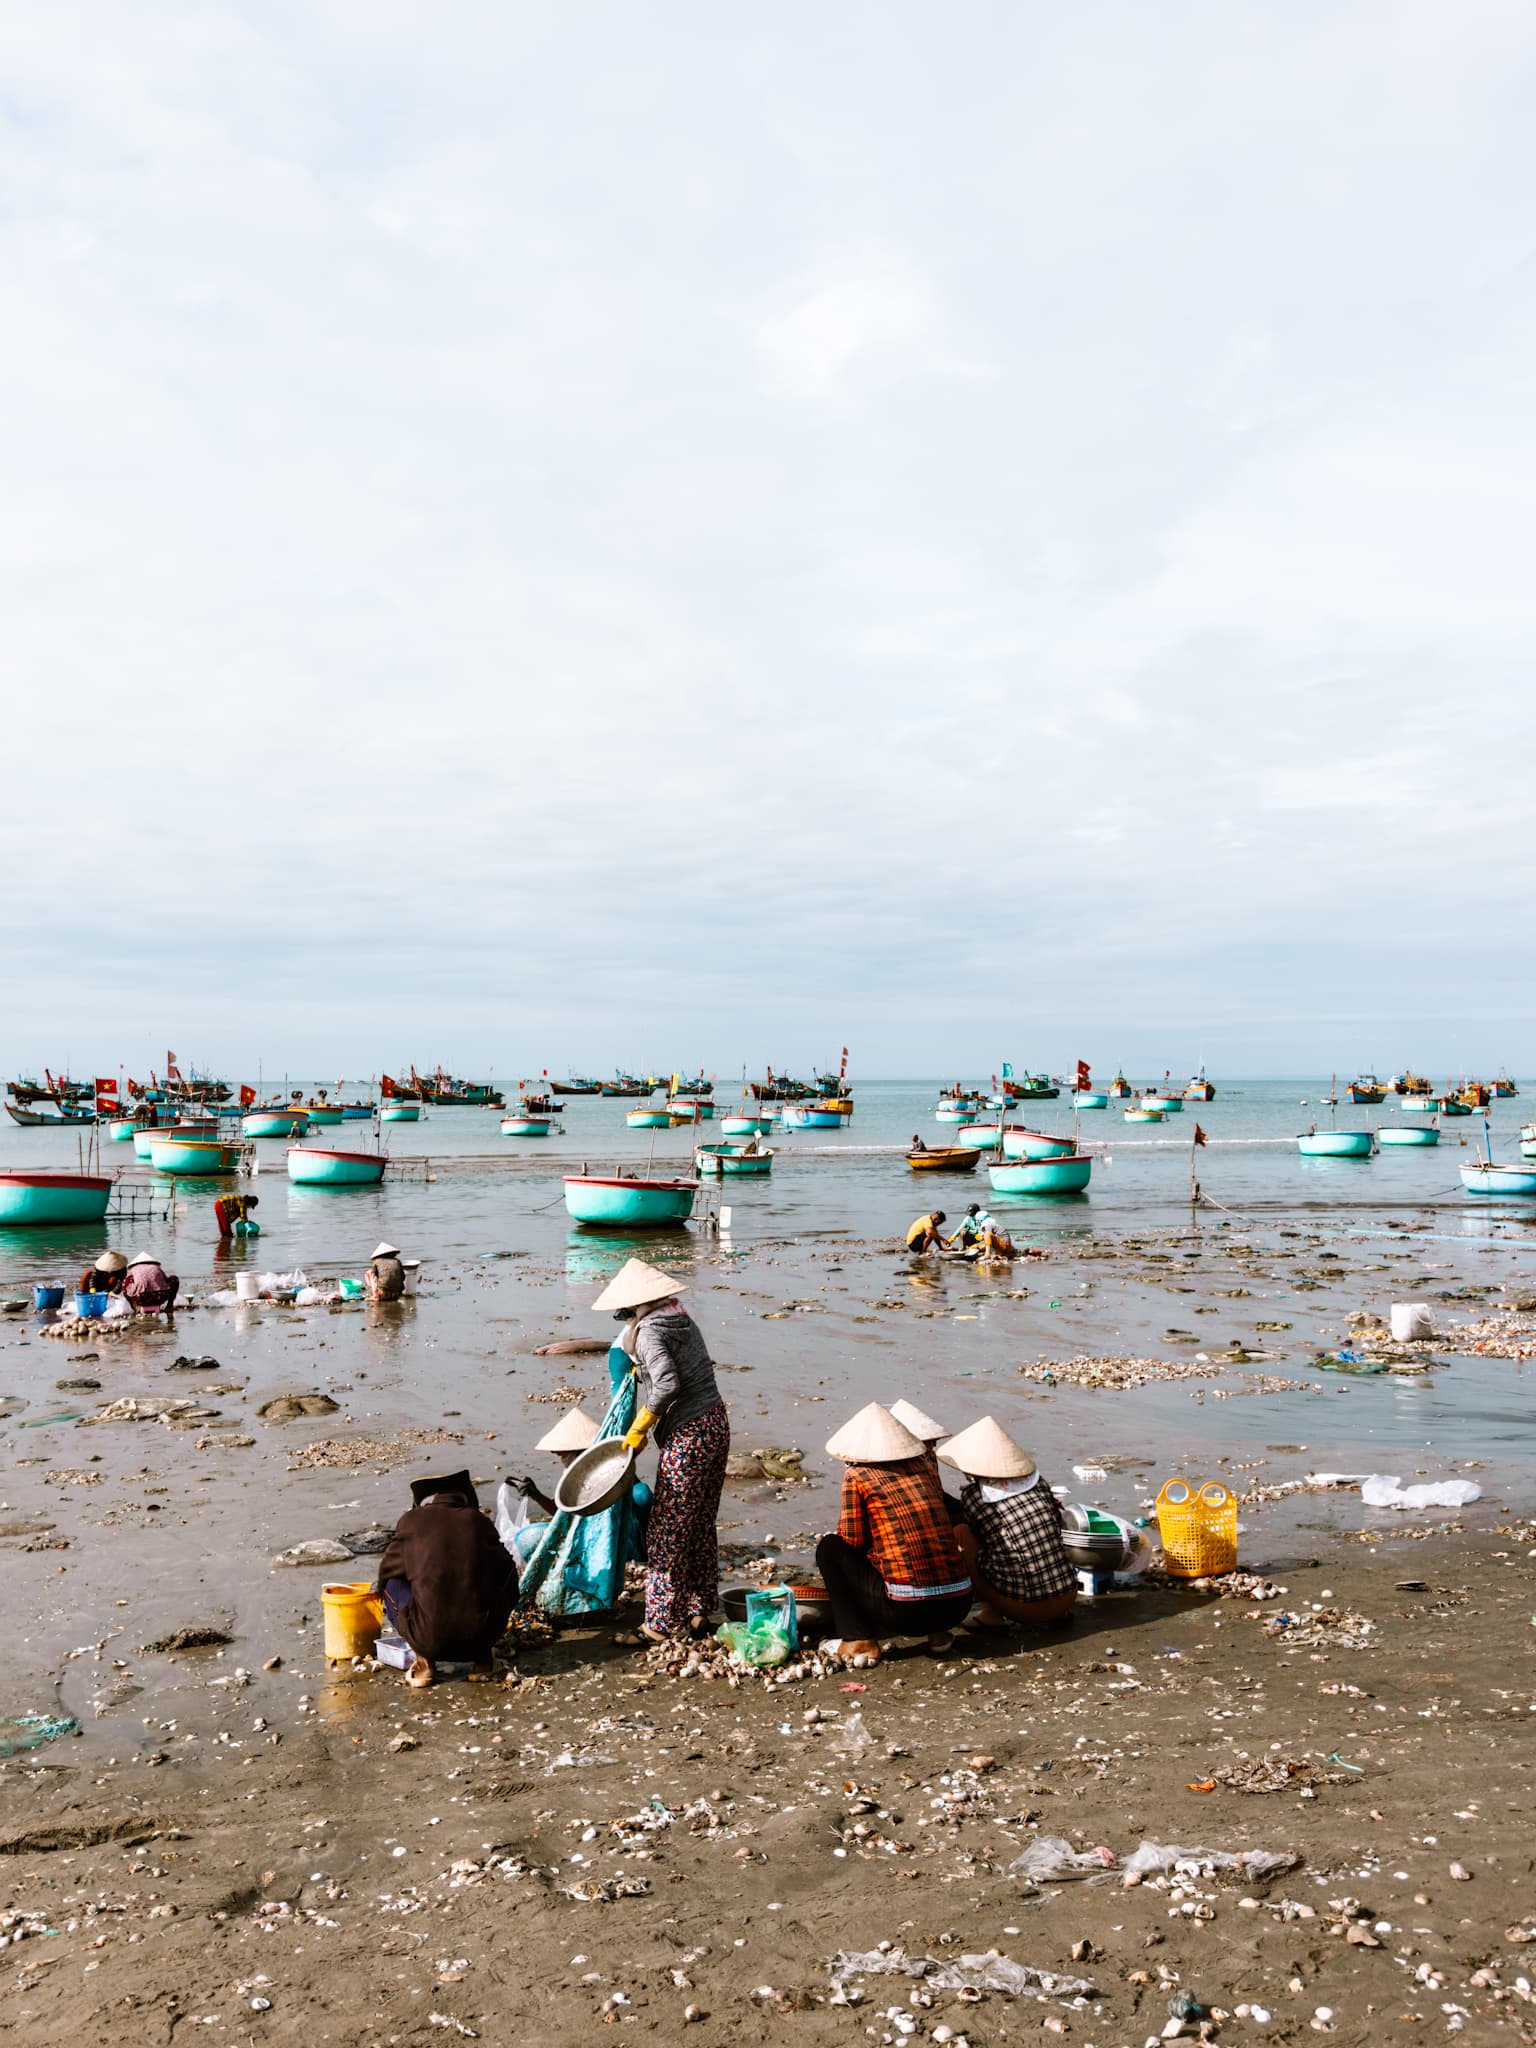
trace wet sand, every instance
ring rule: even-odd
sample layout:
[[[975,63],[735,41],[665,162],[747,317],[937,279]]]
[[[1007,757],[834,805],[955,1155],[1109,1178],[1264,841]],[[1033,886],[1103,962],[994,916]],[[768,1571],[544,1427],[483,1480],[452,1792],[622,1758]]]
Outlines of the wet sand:
[[[56,2042],[81,2026],[151,2043],[205,2020],[213,2040],[568,2040],[598,2024],[720,2035],[786,2027],[809,2039],[1004,2038],[1060,2029],[1099,2048],[1161,2036],[1179,1992],[1228,2013],[1223,2037],[1310,2038],[1319,2006],[1339,2039],[1414,2038],[1462,2021],[1469,2038],[1531,2038],[1536,2011],[1517,1986],[1536,1905],[1526,1841],[1533,1714],[1530,1493],[1498,1419],[1523,1407],[1524,1360],[1458,1350],[1455,1328],[1521,1296],[1517,1258],[1394,1232],[1363,1246],[1277,1228],[1124,1241],[1083,1235],[1003,1275],[916,1272],[885,1245],[773,1243],[685,1252],[741,1447],[801,1446],[810,1482],[731,1486],[721,1534],[744,1554],[802,1557],[834,1511],[836,1475],[819,1446],[858,1399],[907,1392],[957,1427],[990,1407],[1075,1494],[1135,1513],[1169,1472],[1222,1474],[1244,1492],[1242,1563],[1285,1591],[1260,1603],[1147,1587],[1085,1606],[1071,1632],[1041,1642],[978,1636],[952,1664],[899,1654],[875,1670],[781,1685],[670,1677],[615,1649],[605,1628],[517,1647],[507,1684],[409,1694],[393,1673],[326,1669],[319,1651],[319,1585],[373,1567],[271,1568],[279,1550],[393,1521],[411,1472],[466,1458],[483,1481],[526,1468],[561,1387],[602,1406],[602,1358],[532,1356],[546,1338],[590,1335],[591,1273],[569,1258],[441,1262],[417,1303],[396,1310],[196,1312],[117,1346],[58,1345],[6,1328],[6,1382],[28,1405],[5,1423],[6,1713],[66,1710],[83,1731],[0,1764],[0,1836],[10,1880],[11,1945],[0,1957],[0,2024],[19,2041]],[[1294,1854],[1299,1865],[1261,1884],[1072,1882],[1030,1896],[1007,1867],[1039,1835],[1127,1856],[1141,1841]],[[988,1951],[1093,1983],[1092,1993],[965,1998],[912,1977],[851,1976],[853,2007],[829,2001],[828,1959],[884,1941],[938,1960]],[[1430,1297],[1445,1336],[1388,1381],[1316,1373],[1310,1361],[1361,1312]],[[1486,1498],[1456,1515],[1364,1510],[1357,1495],[1279,1490],[1318,1468],[1476,1476]],[[191,1418],[24,1426],[58,1407],[170,1396],[198,1403]],[[1117,1392],[1073,1359],[1150,1359],[1172,1374]],[[337,1413],[267,1424],[254,1411],[277,1396],[323,1392]],[[1274,1746],[1297,1767],[1275,1792],[1233,1787]],[[223,1647],[151,1654],[143,1647],[189,1626],[227,1634]],[[1498,1314],[1501,1350],[1536,1344],[1536,1313]],[[1274,1614],[1317,1609],[1349,1619],[1266,1633]],[[1104,1464],[1109,1481],[1079,1485],[1070,1466]],[[176,1356],[216,1356],[216,1368],[171,1370]],[[1220,1363],[1234,1339],[1265,1357]]]

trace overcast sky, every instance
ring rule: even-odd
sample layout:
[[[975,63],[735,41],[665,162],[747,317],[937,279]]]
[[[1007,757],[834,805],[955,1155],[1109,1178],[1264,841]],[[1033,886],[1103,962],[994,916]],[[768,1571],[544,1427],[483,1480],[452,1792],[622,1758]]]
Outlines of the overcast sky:
[[[1092,1059],[1241,1072],[1500,1063],[1530,1072],[1536,323],[1536,18],[1526,4],[880,5],[175,4],[54,1],[13,21],[0,62],[0,663],[5,680],[0,1061],[136,1068],[168,1045],[224,1068],[363,1073],[404,1061],[512,1073],[550,1064],[808,1065],[848,1042],[866,1075]]]

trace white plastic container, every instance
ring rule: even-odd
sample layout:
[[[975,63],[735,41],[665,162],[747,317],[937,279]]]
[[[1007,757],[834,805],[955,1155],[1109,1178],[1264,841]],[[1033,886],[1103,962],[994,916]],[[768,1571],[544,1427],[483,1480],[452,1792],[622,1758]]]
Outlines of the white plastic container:
[[[402,1261],[404,1276],[404,1295],[408,1298],[417,1296],[421,1261],[417,1259],[407,1259]]]
[[[1391,1336],[1395,1342],[1404,1343],[1431,1338],[1434,1334],[1434,1321],[1431,1307],[1425,1303],[1393,1304],[1390,1311]]]
[[[253,1272],[241,1271],[236,1275],[235,1286],[238,1299],[243,1302],[256,1302],[259,1298],[259,1275]]]

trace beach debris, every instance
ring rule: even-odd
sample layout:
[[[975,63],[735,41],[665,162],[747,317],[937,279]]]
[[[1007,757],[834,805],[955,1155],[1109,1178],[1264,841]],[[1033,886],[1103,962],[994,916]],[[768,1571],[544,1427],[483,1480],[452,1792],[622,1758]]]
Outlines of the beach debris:
[[[1263,1620],[1264,1634],[1299,1645],[1311,1647],[1365,1647],[1374,1629],[1374,1623],[1363,1615],[1329,1607],[1318,1607],[1308,1611],[1278,1613]]]
[[[1276,1751],[1254,1757],[1240,1751],[1233,1762],[1213,1771],[1209,1785],[1219,1784],[1243,1794],[1268,1794],[1281,1791],[1353,1783],[1362,1775],[1360,1767],[1343,1765],[1333,1758],[1321,1759],[1308,1755],[1299,1757]]]
[[[1119,1860],[1113,1851],[1101,1845],[1082,1851],[1076,1850],[1064,1837],[1041,1836],[1032,1840],[1017,1859],[1008,1866],[1009,1874],[1017,1874],[1026,1883],[1036,1888],[1050,1883],[1099,1878],[1118,1868]]]
[[[1125,1883],[1132,1885],[1166,1876],[1209,1879],[1214,1877],[1264,1879],[1298,1868],[1303,1858],[1295,1853],[1253,1849],[1232,1852],[1200,1847],[1186,1848],[1144,1840],[1124,1861]]]
[[[1403,1509],[1420,1509],[1428,1507],[1458,1507],[1480,1499],[1483,1491],[1474,1481],[1457,1480],[1405,1485],[1395,1476],[1372,1475],[1361,1483],[1361,1499],[1367,1506]]]
[[[164,1654],[192,1649],[222,1647],[234,1642],[234,1637],[222,1628],[209,1625],[186,1625],[178,1628],[163,1636],[141,1645],[139,1654],[146,1655]]]
[[[258,1418],[265,1423],[272,1424],[316,1416],[322,1416],[339,1412],[340,1404],[330,1397],[319,1392],[300,1395],[281,1395],[264,1402],[256,1411]]]
[[[377,1523],[355,1532],[344,1532],[336,1539],[354,1556],[366,1556],[381,1555],[387,1547],[392,1531],[383,1525]]]
[[[210,1355],[195,1357],[180,1354],[165,1369],[169,1371],[200,1371],[220,1368],[220,1360]]]
[[[271,1562],[274,1567],[298,1567],[319,1566],[349,1562],[354,1554],[344,1542],[320,1539],[301,1542],[275,1555]]]
[[[1018,1963],[996,1950],[941,1959],[932,1956],[911,1954],[895,1946],[861,1952],[839,1951],[826,1965],[834,1989],[842,1989],[852,1978],[894,1975],[921,1980],[927,1988],[979,1994],[988,1991],[1040,2000],[1069,2000],[1093,1995],[1097,1987],[1091,1980]]]
[[[61,1737],[79,1732],[79,1724],[73,1716],[65,1714],[53,1715],[37,1713],[0,1717],[0,1758],[15,1757]]]
[[[303,1446],[294,1452],[288,1469],[354,1469],[366,1466],[384,1466],[415,1457],[422,1446],[446,1443],[462,1443],[462,1434],[436,1429],[410,1429],[386,1439],[340,1438],[319,1440]]]

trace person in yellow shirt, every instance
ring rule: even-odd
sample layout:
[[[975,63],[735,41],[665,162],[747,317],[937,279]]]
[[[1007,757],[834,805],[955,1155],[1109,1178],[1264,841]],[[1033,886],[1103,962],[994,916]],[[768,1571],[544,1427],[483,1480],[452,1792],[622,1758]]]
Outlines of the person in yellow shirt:
[[[906,1234],[906,1249],[916,1255],[942,1248],[941,1226],[947,1221],[945,1212],[936,1211],[916,1218]]]

